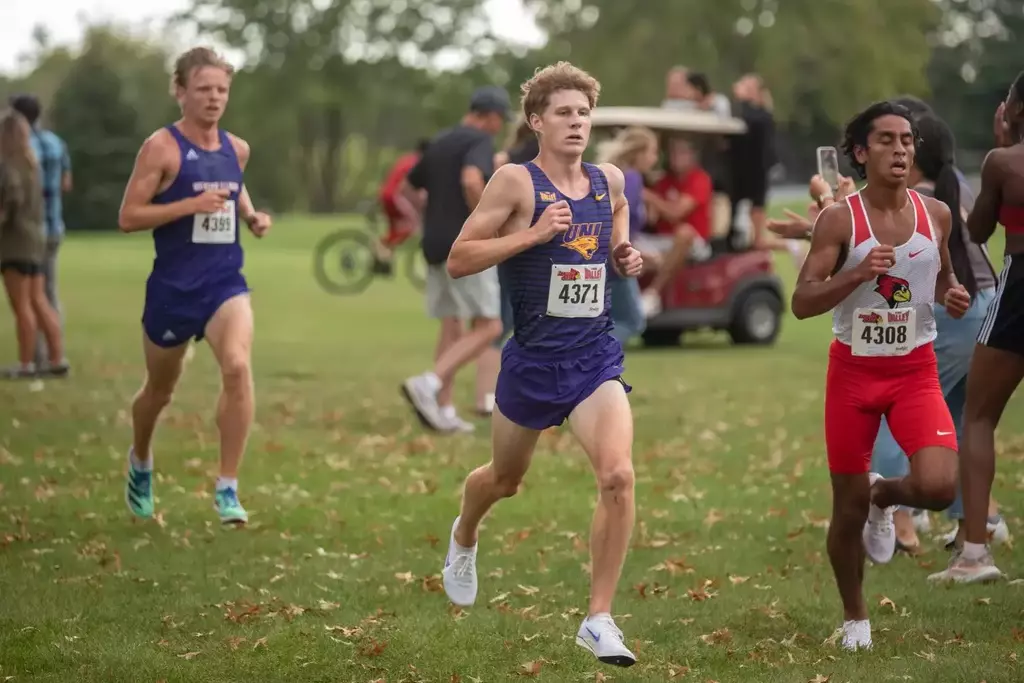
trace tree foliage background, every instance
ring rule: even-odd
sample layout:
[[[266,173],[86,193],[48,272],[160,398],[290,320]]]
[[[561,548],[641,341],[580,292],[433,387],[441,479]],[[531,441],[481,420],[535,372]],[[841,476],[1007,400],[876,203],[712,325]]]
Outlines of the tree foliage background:
[[[663,97],[665,71],[680,64],[706,72],[717,89],[731,95],[731,82],[748,71],[761,74],[773,94],[781,159],[788,178],[800,182],[813,168],[815,146],[834,142],[845,119],[869,101],[908,92],[925,98],[951,123],[958,137],[961,166],[975,168],[991,142],[991,115],[1021,66],[1014,49],[1024,40],[1024,4],[1018,0],[699,0],[631,4],[610,0],[523,0],[548,38],[543,46],[530,50],[493,36],[481,0],[192,0],[192,6],[167,27],[166,36],[188,29],[243,56],[224,126],[248,139],[254,150],[246,181],[258,203],[277,211],[347,211],[371,196],[393,159],[421,139],[458,120],[474,87],[488,82],[504,85],[516,99],[518,87],[536,68],[557,59],[570,59],[602,80],[602,104],[658,105]],[[111,229],[137,146],[154,130],[174,120],[179,112],[168,91],[173,45],[110,25],[93,25],[78,50],[52,44],[40,27],[24,74],[0,76],[0,95],[31,90],[44,101],[46,122],[68,142],[76,174],[75,190],[67,200],[70,229]],[[446,71],[433,67],[443,58],[463,65]]]

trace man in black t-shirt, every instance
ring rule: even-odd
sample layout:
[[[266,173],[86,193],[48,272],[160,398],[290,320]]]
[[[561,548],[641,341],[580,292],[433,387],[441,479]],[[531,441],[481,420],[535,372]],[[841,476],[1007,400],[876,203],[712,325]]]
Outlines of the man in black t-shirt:
[[[509,118],[511,107],[508,93],[502,88],[487,86],[473,92],[468,112],[459,124],[440,133],[432,139],[426,152],[406,178],[407,187],[426,191],[427,199],[423,217],[422,248],[428,267],[426,293],[428,313],[442,322],[433,370],[405,380],[401,389],[424,424],[438,432],[472,431],[473,425],[459,418],[452,402],[452,388],[456,371],[476,359],[502,331],[500,292],[496,268],[455,280],[448,275],[446,264],[448,255],[465,222],[476,205],[493,170],[495,151],[493,136],[500,132]],[[470,330],[463,332],[463,321],[469,321]]]

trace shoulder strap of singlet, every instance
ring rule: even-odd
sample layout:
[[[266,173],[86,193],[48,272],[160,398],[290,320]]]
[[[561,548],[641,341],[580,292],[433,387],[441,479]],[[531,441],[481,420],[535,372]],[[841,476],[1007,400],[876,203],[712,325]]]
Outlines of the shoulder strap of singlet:
[[[591,184],[591,196],[597,199],[599,195],[603,195],[599,201],[610,200],[608,189],[607,178],[605,174],[597,165],[584,162],[583,167],[588,174]]]
[[[924,200],[918,192],[912,189],[908,189],[909,196],[915,208],[915,232],[922,235],[932,241],[936,243],[934,226]]]
[[[850,210],[853,224],[852,239],[852,247],[855,248],[872,237],[869,222],[863,202],[860,195],[860,190],[847,197],[847,203]]]
[[[236,164],[240,165],[236,152],[231,140],[231,137],[228,132],[220,128],[218,132],[222,153],[235,160]]]
[[[170,132],[172,136],[181,148],[192,146],[190,143],[177,128],[174,124],[170,124],[164,127]]]

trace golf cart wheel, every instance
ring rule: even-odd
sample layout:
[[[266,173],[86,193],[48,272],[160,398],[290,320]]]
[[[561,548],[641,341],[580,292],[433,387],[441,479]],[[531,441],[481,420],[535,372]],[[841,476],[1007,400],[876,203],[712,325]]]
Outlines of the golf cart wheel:
[[[735,309],[735,313],[729,332],[734,344],[753,344],[766,345],[774,342],[780,330],[782,305],[778,295],[768,289],[757,289],[743,294]]]
[[[409,280],[417,291],[423,292],[426,286],[427,270],[428,266],[422,251],[421,243],[418,241],[414,244],[408,244],[403,247],[404,253],[402,257],[404,264],[405,271]]]
[[[328,293],[338,295],[347,295],[360,293],[366,289],[374,278],[374,265],[376,261],[371,236],[362,230],[343,230],[327,236],[319,242],[315,250],[314,273],[318,284]]]
[[[681,330],[665,329],[656,329],[652,330],[644,330],[642,337],[645,347],[654,348],[675,346],[679,345],[682,332]]]

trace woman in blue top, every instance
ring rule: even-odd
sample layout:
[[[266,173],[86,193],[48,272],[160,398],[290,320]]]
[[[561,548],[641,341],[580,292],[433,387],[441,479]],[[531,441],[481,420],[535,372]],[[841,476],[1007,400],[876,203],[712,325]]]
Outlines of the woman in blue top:
[[[623,171],[625,182],[624,193],[629,205],[629,222],[630,240],[634,242],[636,235],[645,227],[646,215],[643,199],[644,175],[654,167],[658,160],[658,138],[650,129],[643,127],[632,127],[623,130],[600,151],[600,163],[611,163]],[[614,327],[611,333],[623,346],[632,338],[642,333],[646,326],[639,284],[636,278],[621,278],[612,274],[608,277],[611,294],[611,311]]]

